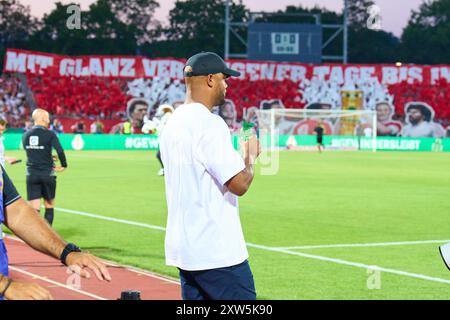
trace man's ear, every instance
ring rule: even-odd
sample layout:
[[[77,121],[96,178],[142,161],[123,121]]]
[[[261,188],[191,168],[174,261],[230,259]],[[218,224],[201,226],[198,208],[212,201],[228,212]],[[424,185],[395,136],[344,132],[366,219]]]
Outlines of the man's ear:
[[[214,86],[214,82],[215,82],[214,76],[213,74],[209,74],[207,77],[207,83],[208,87],[212,88]]]

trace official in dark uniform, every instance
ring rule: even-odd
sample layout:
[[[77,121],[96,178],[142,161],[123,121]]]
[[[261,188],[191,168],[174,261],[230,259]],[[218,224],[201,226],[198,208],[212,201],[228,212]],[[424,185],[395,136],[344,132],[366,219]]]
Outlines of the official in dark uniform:
[[[67,163],[64,151],[56,134],[48,129],[50,122],[49,113],[42,109],[35,109],[32,115],[35,126],[24,134],[22,143],[27,155],[27,196],[31,206],[39,213],[41,204],[41,198],[44,198],[45,214],[45,218],[51,226],[53,224],[56,188],[56,177],[55,172],[63,172],[67,167]],[[54,160],[52,154],[53,148],[57,152],[61,165],[55,167]]]
[[[324,128],[323,120],[320,120],[318,124],[314,130],[316,133],[316,140],[319,153],[321,153],[324,148],[323,140]]]

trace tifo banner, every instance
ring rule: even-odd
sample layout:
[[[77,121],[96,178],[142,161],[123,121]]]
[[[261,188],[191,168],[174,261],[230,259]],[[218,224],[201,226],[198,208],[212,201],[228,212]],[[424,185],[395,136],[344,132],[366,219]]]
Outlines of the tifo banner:
[[[450,137],[450,65],[387,65],[322,64],[318,65],[240,60],[228,60],[226,64],[242,73],[240,78],[230,79],[226,102],[214,110],[227,124],[231,132],[237,133],[245,120],[257,124],[257,111],[275,109],[346,110],[365,110],[376,111],[377,136],[420,138],[424,137],[437,138]],[[161,106],[168,104],[175,109],[184,102],[186,89],[183,80],[184,60],[172,59],[150,59],[143,57],[103,56],[86,56],[72,57],[12,49],[8,49],[4,66],[5,72],[26,74],[29,87],[34,95],[37,105],[45,108],[57,117],[85,118],[121,120],[107,132],[112,133],[124,132],[124,126],[131,126],[131,133],[141,133],[145,120],[151,120]],[[314,122],[309,119],[294,120],[283,116],[276,124],[282,135],[293,135],[312,134]],[[339,122],[335,118],[325,119],[324,126],[328,135],[356,135],[357,123],[345,123],[348,119]]]
[[[62,145],[65,150],[74,150],[78,151],[85,150],[157,150],[159,146],[159,138],[155,135],[101,135],[79,134],[64,134],[59,136]],[[408,138],[378,137],[376,141],[378,151],[419,151],[450,152],[450,139],[418,138],[416,139]],[[372,150],[373,139],[362,137],[360,138],[348,136],[324,136],[324,144],[331,150],[364,150],[368,151]],[[275,146],[282,149],[303,150],[316,150],[316,140],[314,136],[308,135],[299,135],[293,136],[281,135],[276,138]],[[22,149],[22,134],[14,133],[6,133],[3,139],[6,150],[18,150]],[[233,144],[238,150],[238,135],[232,135]]]
[[[182,80],[185,60],[171,59],[149,59],[142,57],[110,56],[84,56],[72,57],[13,49],[8,49],[6,55],[4,66],[4,72],[16,72],[40,75],[87,77],[111,77],[134,78],[146,78],[161,77]],[[265,80],[278,81],[289,80],[297,82],[306,79],[324,79],[340,84],[351,81],[357,82],[362,79],[366,80],[375,79],[382,84],[396,84],[405,81],[409,83],[418,82],[426,84],[433,84],[443,79],[450,83],[450,66],[446,65],[430,66],[406,65],[399,67],[392,65],[346,65],[330,64],[312,65],[296,63],[287,63],[265,62],[242,60],[228,60],[228,65],[242,73],[240,79],[247,79],[251,81]]]

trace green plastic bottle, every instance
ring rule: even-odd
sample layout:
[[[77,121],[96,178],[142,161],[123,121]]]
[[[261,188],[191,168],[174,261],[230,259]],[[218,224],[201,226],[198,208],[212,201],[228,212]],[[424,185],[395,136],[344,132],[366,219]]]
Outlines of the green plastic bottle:
[[[240,132],[240,137],[243,141],[247,141],[249,140],[251,136],[255,134],[255,128],[254,130],[255,125],[253,123],[244,121]]]

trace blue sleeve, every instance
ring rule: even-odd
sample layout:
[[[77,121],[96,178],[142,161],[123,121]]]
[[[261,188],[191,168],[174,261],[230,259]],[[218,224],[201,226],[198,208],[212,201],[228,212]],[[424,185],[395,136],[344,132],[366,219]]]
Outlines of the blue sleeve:
[[[3,186],[3,207],[5,208],[17,200],[21,198],[17,190],[12,182],[6,172],[2,166]]]

